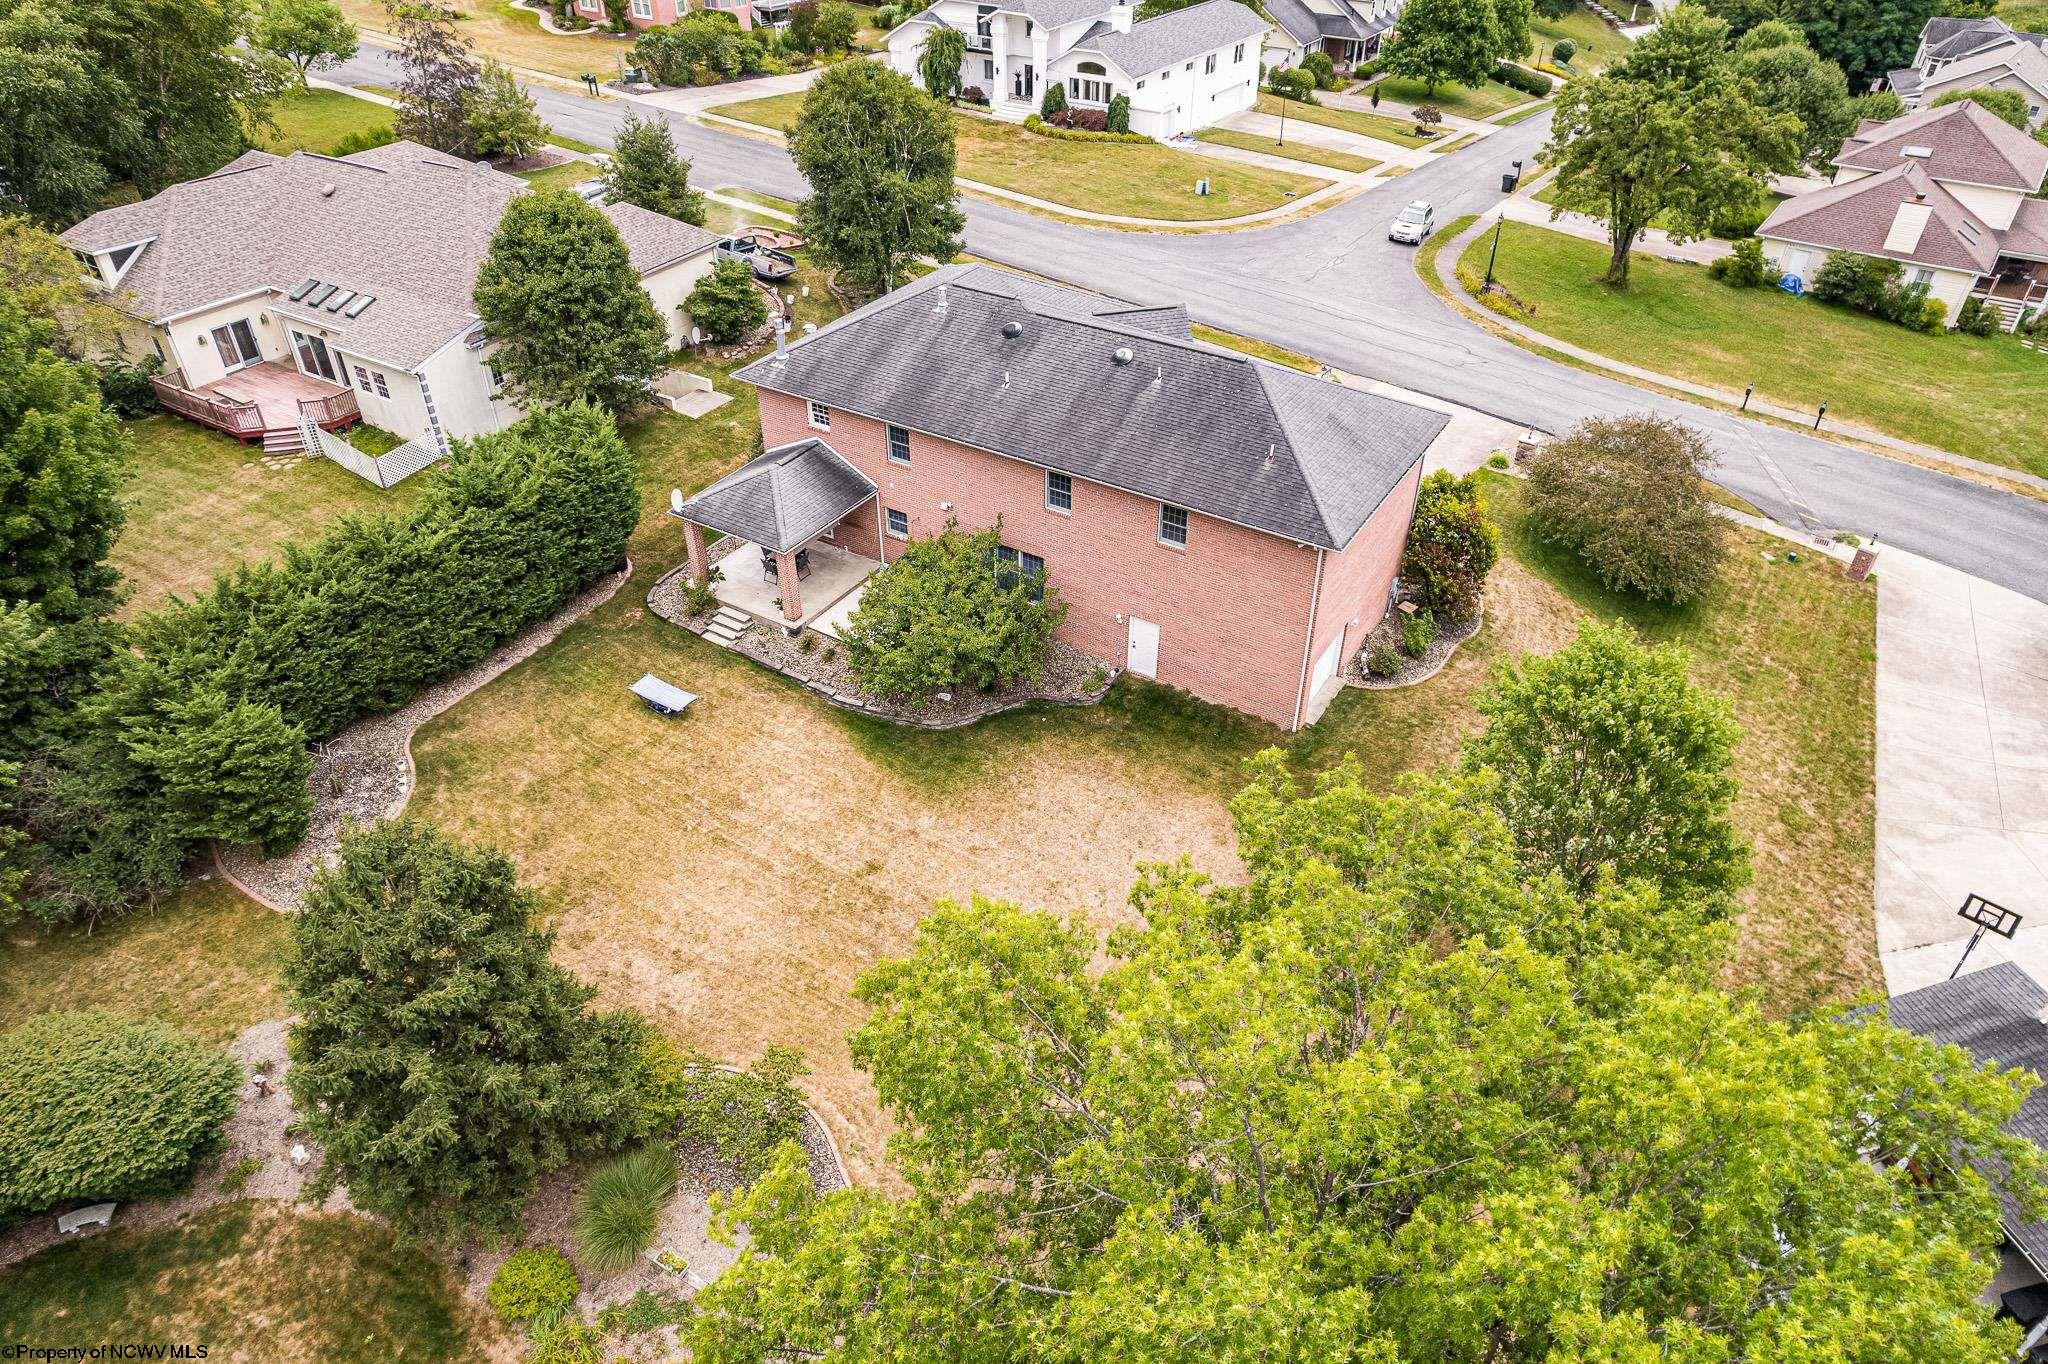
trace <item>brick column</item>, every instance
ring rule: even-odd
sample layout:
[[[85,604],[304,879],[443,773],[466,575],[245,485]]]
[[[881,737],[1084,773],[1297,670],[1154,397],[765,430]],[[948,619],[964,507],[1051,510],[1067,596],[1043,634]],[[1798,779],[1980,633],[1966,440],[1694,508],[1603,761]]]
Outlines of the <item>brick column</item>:
[[[785,632],[793,636],[800,632],[803,613],[795,552],[781,552],[776,555],[777,573]]]
[[[701,585],[709,581],[709,563],[704,531],[698,524],[685,521],[685,530],[688,559],[688,576],[691,582]]]

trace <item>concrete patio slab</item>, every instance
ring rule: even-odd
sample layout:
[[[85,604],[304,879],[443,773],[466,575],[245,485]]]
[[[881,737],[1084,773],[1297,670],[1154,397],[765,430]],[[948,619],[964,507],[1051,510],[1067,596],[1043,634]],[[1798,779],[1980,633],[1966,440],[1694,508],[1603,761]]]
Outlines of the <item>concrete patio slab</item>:
[[[1955,912],[1968,894],[1977,893],[2023,916],[2024,926],[2010,943],[1988,937],[1970,958],[1968,970],[2009,959],[2048,979],[2048,606],[1894,548],[1885,549],[1880,560],[1876,718],[1877,756],[1876,927],[1888,988],[1896,994],[1948,976],[1972,930]]]
[[[880,566],[876,561],[839,548],[825,541],[814,541],[804,547],[812,570],[799,581],[803,625],[811,625],[856,588]],[[783,620],[779,587],[763,570],[760,546],[745,541],[716,562],[721,576],[713,585],[714,595],[723,604],[775,624]]]

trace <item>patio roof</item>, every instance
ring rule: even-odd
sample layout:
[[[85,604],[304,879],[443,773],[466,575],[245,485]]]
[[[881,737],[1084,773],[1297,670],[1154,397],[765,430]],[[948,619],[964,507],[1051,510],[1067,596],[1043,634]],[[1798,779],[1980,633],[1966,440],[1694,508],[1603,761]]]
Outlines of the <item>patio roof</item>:
[[[686,521],[742,538],[778,552],[792,552],[831,528],[876,493],[876,485],[823,441],[813,437],[770,449],[683,503],[678,513]]]

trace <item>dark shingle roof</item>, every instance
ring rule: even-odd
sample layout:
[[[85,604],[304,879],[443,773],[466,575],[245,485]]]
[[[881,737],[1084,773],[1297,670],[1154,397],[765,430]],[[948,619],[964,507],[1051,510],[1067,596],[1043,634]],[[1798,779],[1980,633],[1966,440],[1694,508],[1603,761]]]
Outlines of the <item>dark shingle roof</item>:
[[[2017,964],[2002,962],[1960,977],[1898,996],[1885,1005],[1891,1023],[1930,1040],[1960,1046],[1980,1060],[2005,1069],[2022,1068],[2048,1079],[2048,1024],[2040,1017],[2048,1002],[2048,994]],[[2000,1188],[2007,1235],[2038,1268],[2048,1267],[2048,1224],[2026,1221],[2016,1200]],[[2006,1130],[2048,1147],[2048,1087],[2035,1089]]]
[[[2048,148],[1972,101],[1966,100],[1884,121],[1865,121],[1844,143],[1834,162],[1835,166],[1878,172],[1889,170],[1911,159],[1934,178],[2034,192],[2048,175]],[[1907,148],[1927,151],[1928,156],[1907,157]]]
[[[1157,315],[1133,316],[1127,303],[975,265],[944,267],[738,373],[749,382],[1187,508],[1302,543],[1341,550],[1421,457],[1450,419],[1443,414],[1327,382],[1180,335],[1160,335]]]
[[[1198,4],[1135,23],[1126,34],[1110,30],[1095,32],[1078,43],[1073,50],[1097,51],[1134,79],[1263,33],[1270,26],[1265,19],[1238,0],[1205,0]]]
[[[1989,272],[1997,262],[2000,235],[1933,180],[1917,162],[1907,161],[1882,173],[1802,194],[1780,204],[1757,230],[1757,236],[1979,274]],[[1903,206],[1924,206],[1927,220],[1908,250],[1887,247]]]
[[[698,493],[680,508],[685,519],[780,552],[793,551],[824,532],[875,494],[875,484],[821,440],[809,438],[771,449]]]

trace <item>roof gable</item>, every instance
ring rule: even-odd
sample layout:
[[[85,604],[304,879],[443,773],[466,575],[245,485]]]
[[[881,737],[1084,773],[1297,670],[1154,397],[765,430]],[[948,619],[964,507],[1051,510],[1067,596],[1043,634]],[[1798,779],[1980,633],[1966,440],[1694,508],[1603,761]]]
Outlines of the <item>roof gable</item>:
[[[1757,230],[1757,235],[1946,269],[1985,273],[1996,265],[2000,236],[1914,163],[1909,161],[1884,172],[1800,195],[1779,205]],[[1924,208],[1925,218],[1907,246],[1903,235],[1894,236],[1904,208],[1912,219]]]
[[[876,485],[822,440],[809,438],[771,449],[706,488],[682,505],[679,513],[689,520],[779,552],[791,552],[828,530],[875,493]]]
[[[1200,3],[1133,24],[1127,33],[1112,29],[1091,33],[1071,50],[1098,52],[1133,78],[1141,78],[1171,65],[1259,35],[1271,27],[1265,19],[1239,0],[1204,0]]]
[[[1834,162],[1836,166],[1882,173],[1909,161],[1920,166],[1934,179],[2009,188],[2032,193],[2048,175],[2048,148],[1970,100],[1964,100],[1885,121],[1866,121],[1844,144]],[[1924,148],[1929,155],[1907,157],[1907,148]]]

